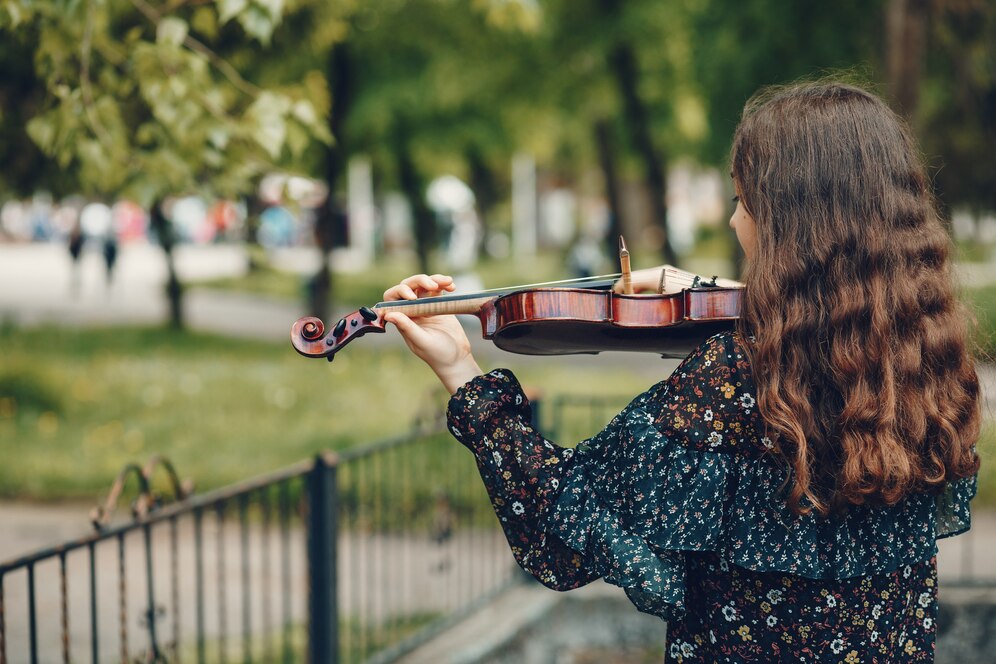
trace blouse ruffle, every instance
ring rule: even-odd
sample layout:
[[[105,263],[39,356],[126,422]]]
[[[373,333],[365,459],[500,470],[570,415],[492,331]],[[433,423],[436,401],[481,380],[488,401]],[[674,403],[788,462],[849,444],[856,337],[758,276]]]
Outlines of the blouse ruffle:
[[[529,533],[518,532],[515,519],[502,519],[510,543],[539,542],[576,552],[581,567],[623,589],[639,610],[669,619],[679,616],[684,609],[686,552],[714,553],[728,563],[757,572],[782,572],[813,579],[841,579],[890,572],[909,564],[928,560],[937,553],[936,539],[961,533],[970,528],[969,502],[975,494],[975,477],[950,483],[940,495],[914,494],[894,507],[851,506],[844,517],[825,519],[814,514],[797,516],[786,507],[783,488],[787,474],[776,455],[758,446],[750,452],[704,449],[688,443],[692,431],[667,431],[660,412],[696,369],[692,355],[672,377],[638,397],[601,432],[560,457],[569,457],[535,481],[535,487],[545,499],[528,521]],[[501,370],[473,379],[451,399],[448,414],[451,431],[480,458],[491,453],[487,427],[498,418],[529,420],[529,404],[511,372]],[[516,557],[528,572],[530,552]]]
[[[975,477],[953,482],[939,497],[920,493],[894,508],[853,506],[842,520],[822,519],[813,515],[795,516],[787,509],[780,490],[786,475],[769,456],[743,457],[727,453],[690,450],[661,434],[646,411],[634,407],[616,429],[590,442],[567,471],[558,497],[542,518],[543,530],[585,556],[585,564],[609,582],[624,588],[637,608],[667,619],[684,608],[684,551],[714,553],[727,562],[757,572],[783,572],[813,579],[840,579],[891,572],[906,565],[931,559],[937,552],[936,539],[959,534],[971,527],[968,503],[975,493]]]

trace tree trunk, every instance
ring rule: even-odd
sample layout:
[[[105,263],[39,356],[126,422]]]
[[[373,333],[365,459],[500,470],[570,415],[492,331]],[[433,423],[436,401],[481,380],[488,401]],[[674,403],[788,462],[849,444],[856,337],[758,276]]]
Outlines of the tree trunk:
[[[339,42],[333,46],[329,54],[327,75],[333,102],[333,109],[329,117],[329,129],[334,141],[325,151],[325,178],[328,196],[318,211],[315,221],[315,241],[321,256],[320,267],[308,282],[307,295],[307,307],[310,315],[325,319],[332,308],[333,285],[332,250],[336,243],[337,223],[343,214],[336,196],[336,189],[346,169],[347,158],[343,128],[351,103],[350,57],[347,42]]]
[[[263,259],[264,253],[258,241],[258,232],[261,215],[265,207],[256,192],[245,197],[246,216],[243,241],[245,242],[247,257],[247,271],[251,273],[256,271],[265,263]]]
[[[607,255],[614,256],[618,251],[618,239],[623,233],[622,213],[617,172],[615,162],[615,155],[612,142],[611,129],[609,122],[604,119],[599,119],[594,126],[594,131],[598,155],[599,164],[603,174],[605,193],[609,208],[609,224],[605,239]]]
[[[645,184],[650,199],[651,209],[655,220],[662,232],[662,251],[665,262],[676,266],[678,262],[668,238],[668,224],[666,202],[665,156],[655,149],[651,134],[646,108],[638,90],[638,76],[636,59],[632,49],[628,44],[620,43],[612,51],[609,56],[609,63],[623,98],[625,115],[634,151],[640,156],[644,164]]]
[[[476,207],[479,214],[483,238],[486,244],[490,229],[491,213],[498,200],[497,185],[492,171],[475,145],[467,149],[465,154],[469,171],[470,186],[475,195]]]
[[[909,119],[914,119],[918,107],[920,87],[924,69],[926,44],[926,32],[929,8],[928,0],[889,0],[886,10],[886,65],[889,91],[897,111]]]
[[[184,329],[184,319],[182,301],[183,289],[177,275],[173,253],[175,242],[172,224],[165,216],[162,210],[162,201],[158,200],[153,204],[150,214],[150,225],[156,234],[158,241],[164,252],[166,260],[168,275],[166,289],[170,312],[170,326],[177,330]]]
[[[437,239],[435,216],[429,208],[425,199],[425,186],[414,164],[409,143],[408,128],[405,120],[399,118],[394,131],[396,167],[401,188],[408,201],[411,208],[414,226],[415,249],[420,273],[430,274],[431,253]]]
[[[608,65],[618,85],[624,106],[624,112],[633,149],[640,157],[644,165],[645,186],[650,199],[650,204],[655,223],[659,226],[662,236],[662,252],[665,262],[676,266],[678,262],[669,240],[666,200],[666,155],[654,147],[646,107],[639,93],[639,75],[636,56],[631,45],[618,37],[615,45],[609,50]],[[616,28],[622,11],[622,0],[599,0],[600,13],[610,29]]]

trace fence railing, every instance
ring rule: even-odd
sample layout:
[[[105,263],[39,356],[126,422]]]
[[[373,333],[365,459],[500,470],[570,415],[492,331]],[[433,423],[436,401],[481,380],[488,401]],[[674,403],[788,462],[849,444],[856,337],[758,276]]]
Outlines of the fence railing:
[[[106,526],[90,535],[0,564],[0,663],[72,661],[313,662],[351,662],[392,659],[425,639],[466,608],[480,602],[518,578],[471,457],[437,425],[417,429],[409,435],[365,445],[340,454],[325,453],[275,473],[157,507],[126,522]]]

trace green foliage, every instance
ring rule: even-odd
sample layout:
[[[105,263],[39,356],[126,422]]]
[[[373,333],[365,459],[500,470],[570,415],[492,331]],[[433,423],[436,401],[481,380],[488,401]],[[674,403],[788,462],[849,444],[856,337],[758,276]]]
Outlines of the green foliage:
[[[13,417],[20,412],[32,413],[35,417],[46,412],[50,417],[59,413],[62,409],[62,397],[52,386],[49,380],[38,372],[30,370],[22,366],[5,366],[0,372],[0,417]]]
[[[710,0],[690,5],[690,30],[696,37],[688,48],[695,84],[706,106],[708,134],[699,146],[701,155],[708,161],[726,164],[732,135],[746,100],[762,86],[787,83],[829,72],[857,71],[862,79],[870,79],[880,58],[879,50],[883,34],[883,14],[886,2],[881,1],[846,0],[832,3],[802,2],[784,3],[773,0],[754,0],[736,3]]]
[[[325,175],[326,157],[315,145],[330,141],[326,118],[331,110],[329,53],[336,44],[346,44],[351,54],[349,101],[343,104],[347,153],[369,152],[388,187],[396,178],[394,152],[399,121],[406,124],[417,168],[426,175],[447,171],[466,175],[468,151],[477,151],[504,181],[508,156],[521,149],[570,177],[596,164],[592,123],[613,118],[616,134],[627,129],[609,61],[620,43],[636,54],[639,90],[650,114],[653,137],[669,157],[688,155],[710,163],[725,163],[731,134],[746,98],[761,86],[834,71],[848,71],[871,83],[882,82],[886,2],[782,3],[772,1],[664,3],[642,0],[613,4],[598,0],[472,0],[337,0],[216,0],[154,4],[147,1],[2,0],[0,61],[26,34],[32,45],[37,78],[48,98],[40,110],[34,93],[5,106],[3,116],[32,117],[30,135],[92,194],[119,193],[146,201],[162,194],[203,190],[228,196],[246,191],[254,178],[275,163]],[[938,185],[947,203],[992,209],[993,127],[993,39],[996,15],[989,2],[939,6],[932,14],[920,113],[913,120],[938,171]],[[623,171],[633,171],[632,147],[620,154]]]
[[[46,157],[25,130],[28,120],[38,113],[45,96],[42,82],[38,80],[33,59],[36,43],[36,30],[27,27],[12,33],[3,32],[0,41],[0,147],[0,195],[30,196],[42,186],[57,194],[72,192],[72,182],[59,171],[56,164]]]
[[[978,484],[978,492],[973,505],[991,508],[996,507],[996,424],[990,422],[983,426],[982,433],[977,448],[981,461]]]
[[[996,161],[993,157],[996,148],[996,7],[993,2],[941,3],[930,23],[933,48],[928,58],[918,117],[914,119],[932,166],[936,169],[935,186],[948,206],[962,205],[973,210],[996,210]]]
[[[977,288],[965,289],[964,294],[971,311],[976,320],[975,334],[976,346],[987,361],[992,362],[996,361],[996,285]]]
[[[268,43],[284,12],[283,0],[221,0],[191,8],[183,2],[156,8],[144,0],[96,2],[50,2],[46,0],[5,0],[0,7],[0,34],[28,29],[37,35],[34,57],[36,72],[48,95],[45,104],[26,125],[30,137],[65,170],[72,172],[84,192],[97,196],[125,196],[147,205],[170,194],[185,193],[232,197],[248,192],[261,173],[299,158],[312,140],[330,141],[324,118],[328,110],[327,95],[310,78],[307,83],[261,88],[247,80],[230,62]]]

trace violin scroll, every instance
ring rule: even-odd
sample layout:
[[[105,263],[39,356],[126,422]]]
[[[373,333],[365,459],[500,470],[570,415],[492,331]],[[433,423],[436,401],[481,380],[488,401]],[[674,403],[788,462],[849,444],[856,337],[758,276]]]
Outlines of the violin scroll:
[[[324,324],[319,318],[309,318],[304,320],[301,326],[301,336],[308,341],[314,341],[321,338],[324,334]]]
[[[381,313],[367,307],[363,307],[341,319],[326,336],[323,320],[316,317],[301,317],[291,327],[291,343],[295,350],[303,356],[314,358],[325,357],[331,362],[338,351],[354,339],[368,333],[385,333],[385,326]]]

